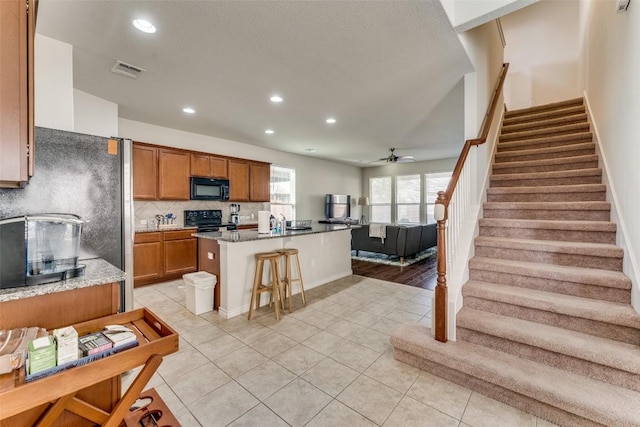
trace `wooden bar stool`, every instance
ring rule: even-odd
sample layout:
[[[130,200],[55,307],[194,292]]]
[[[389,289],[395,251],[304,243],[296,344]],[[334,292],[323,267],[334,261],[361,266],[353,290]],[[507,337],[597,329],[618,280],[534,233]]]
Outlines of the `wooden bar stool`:
[[[284,297],[287,298],[287,292],[288,290],[289,312],[292,312],[292,287],[294,283],[299,283],[301,296],[303,305],[306,305],[306,300],[305,296],[302,276],[299,259],[299,250],[294,248],[287,248],[276,251],[284,257],[284,270],[281,281],[284,287]],[[292,272],[292,257],[295,257],[296,270],[296,277],[293,277]],[[284,300],[282,302],[282,308],[285,309]]]
[[[254,305],[256,310],[260,307],[260,294],[264,292],[270,292],[269,307],[275,300],[275,307],[276,319],[280,320],[279,305],[281,298],[280,291],[281,283],[278,262],[281,255],[277,252],[265,252],[255,254],[256,267],[255,267],[253,287],[249,312],[248,316],[248,320],[252,320]],[[269,274],[271,280],[267,283],[262,283],[265,262],[267,262],[270,269]]]

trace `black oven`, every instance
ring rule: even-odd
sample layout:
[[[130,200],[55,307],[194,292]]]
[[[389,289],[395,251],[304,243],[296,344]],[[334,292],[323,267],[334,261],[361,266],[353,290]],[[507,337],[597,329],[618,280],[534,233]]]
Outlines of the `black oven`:
[[[229,180],[223,179],[216,179],[200,177],[191,177],[191,200],[211,200],[224,201],[229,200]]]

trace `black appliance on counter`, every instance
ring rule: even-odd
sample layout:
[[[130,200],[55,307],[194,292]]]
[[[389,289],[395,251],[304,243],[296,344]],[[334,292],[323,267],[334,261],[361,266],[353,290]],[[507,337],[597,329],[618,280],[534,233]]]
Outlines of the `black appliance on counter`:
[[[17,217],[0,220],[0,288],[9,288],[41,284],[63,280],[84,274],[85,266],[78,263],[80,248],[80,242],[83,222],[78,216],[70,214],[43,214]]]
[[[227,230],[234,230],[238,228],[235,223],[222,223],[222,210],[184,210],[184,227],[197,227],[198,232],[218,231],[222,227],[226,227]]]
[[[225,179],[218,179],[199,177],[191,177],[191,192],[190,196],[191,200],[223,201],[229,200],[229,180]]]

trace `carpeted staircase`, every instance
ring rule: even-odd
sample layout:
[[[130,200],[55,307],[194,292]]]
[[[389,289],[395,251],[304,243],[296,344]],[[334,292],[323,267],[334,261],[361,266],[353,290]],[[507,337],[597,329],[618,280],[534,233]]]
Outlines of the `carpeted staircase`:
[[[605,201],[605,188],[582,98],[505,113],[504,120],[478,236],[475,241],[475,255],[469,262],[470,278],[463,288],[464,305],[457,315],[457,341],[444,344],[434,340],[428,329],[420,325],[405,325],[392,335],[396,358],[560,425],[573,426],[640,426],[640,316],[630,306],[631,281],[622,272],[623,251],[615,245],[616,224],[610,222],[610,204]]]

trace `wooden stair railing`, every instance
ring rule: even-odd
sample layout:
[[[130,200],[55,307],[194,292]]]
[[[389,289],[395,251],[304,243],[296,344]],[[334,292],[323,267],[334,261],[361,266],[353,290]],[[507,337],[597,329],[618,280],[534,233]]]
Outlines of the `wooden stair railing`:
[[[447,272],[447,264],[446,251],[447,245],[445,232],[449,214],[448,209],[471,147],[485,143],[489,133],[494,115],[502,90],[505,78],[509,67],[509,63],[504,63],[496,84],[491,101],[485,114],[478,138],[466,140],[446,190],[438,192],[434,213],[437,223],[437,283],[435,291],[435,339],[441,342],[447,342],[447,315],[448,293],[446,276]]]

